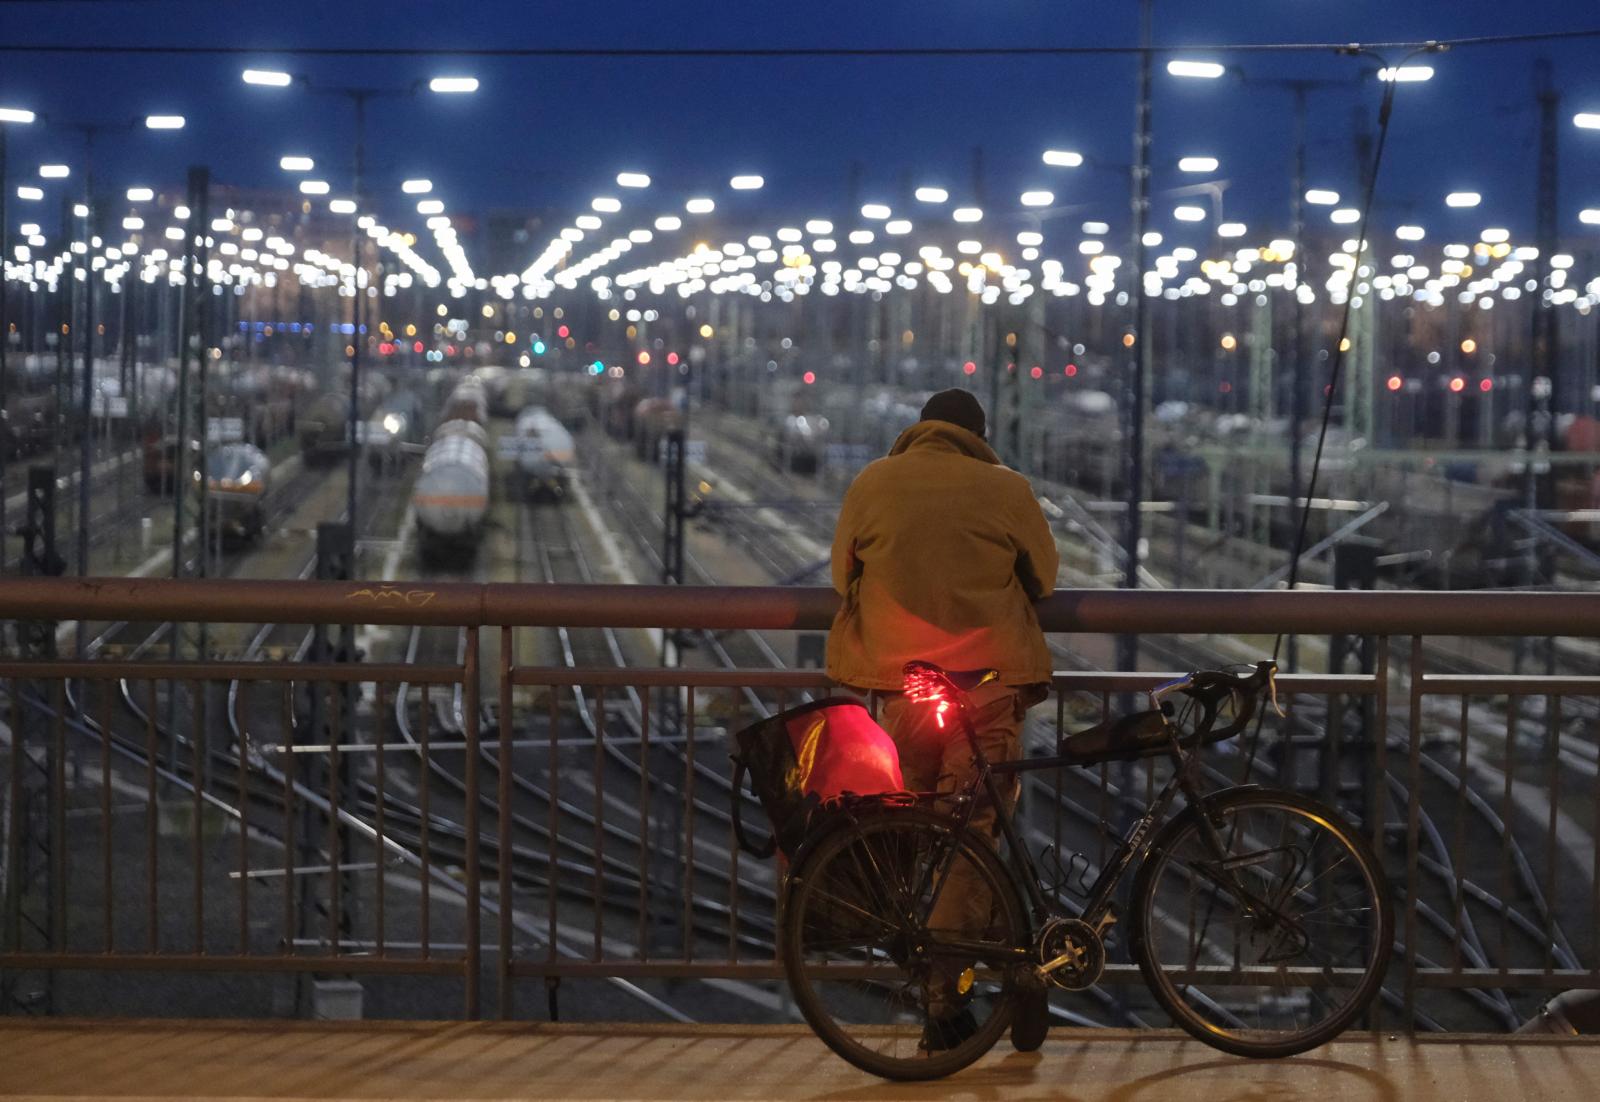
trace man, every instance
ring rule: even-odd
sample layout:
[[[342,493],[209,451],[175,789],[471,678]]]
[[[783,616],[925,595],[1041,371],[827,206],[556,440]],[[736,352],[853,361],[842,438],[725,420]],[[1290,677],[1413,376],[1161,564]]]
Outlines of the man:
[[[832,549],[832,582],[843,599],[827,642],[827,671],[838,684],[883,693],[882,723],[899,749],[904,780],[910,790],[952,792],[967,783],[975,763],[961,731],[940,726],[929,708],[909,703],[901,692],[903,667],[910,660],[930,661],[950,670],[995,668],[1001,676],[971,693],[976,731],[985,755],[993,762],[1021,757],[1020,739],[1026,709],[1044,697],[1051,675],[1050,656],[1032,604],[1053,590],[1060,560],[1053,535],[1025,477],[1003,465],[985,441],[986,419],[980,403],[966,390],[945,390],[928,399],[919,421],[901,434],[887,455],[862,469],[843,499]],[[962,861],[953,868],[933,912],[930,927],[976,934],[988,921],[990,898],[974,867]],[[952,1048],[977,1026],[962,1002],[957,968],[951,963],[928,980],[926,1049]],[[1045,1013],[1041,991],[1018,1021],[1012,1037],[1019,1047],[1035,1047],[1042,1038]],[[982,802],[973,813],[972,829],[995,836],[997,809]]]

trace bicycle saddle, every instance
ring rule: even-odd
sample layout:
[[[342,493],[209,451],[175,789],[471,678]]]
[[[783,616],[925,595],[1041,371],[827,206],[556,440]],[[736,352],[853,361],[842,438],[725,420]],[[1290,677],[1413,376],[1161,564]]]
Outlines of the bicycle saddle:
[[[921,661],[907,663],[904,671],[908,678],[921,674],[945,679],[957,689],[963,692],[969,692],[998,678],[999,671],[992,668],[981,668],[959,671],[946,670],[933,663]]]

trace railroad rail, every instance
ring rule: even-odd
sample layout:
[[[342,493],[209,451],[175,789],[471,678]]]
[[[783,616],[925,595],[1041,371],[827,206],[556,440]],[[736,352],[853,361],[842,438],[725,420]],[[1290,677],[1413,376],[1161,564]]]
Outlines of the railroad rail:
[[[826,631],[837,597],[819,588],[435,582],[59,579],[0,579],[0,607],[13,619],[454,628],[462,645],[415,663],[0,659],[5,903],[0,972],[126,970],[459,978],[463,1017],[480,1016],[489,986],[508,1015],[519,983],[603,980],[639,985],[678,979],[739,987],[747,1001],[782,977],[770,943],[775,869],[741,856],[712,805],[745,798],[725,788],[728,735],[756,714],[753,692],[776,703],[830,687],[819,670],[642,666],[520,663],[529,628],[766,632]],[[1235,635],[1267,647],[1276,632],[1372,637],[1372,672],[1286,674],[1281,684],[1291,720],[1269,719],[1258,741],[1219,751],[1208,765],[1220,783],[1267,777],[1340,803],[1374,840],[1406,905],[1380,1016],[1391,1029],[1508,1028],[1551,992],[1600,988],[1600,674],[1506,675],[1456,672],[1443,641],[1461,636],[1592,639],[1600,634],[1600,594],[1068,590],[1038,604],[1049,634]],[[1160,766],[1063,771],[1029,790],[1027,835],[1061,860],[1063,894],[1096,865],[1134,790],[1155,783]],[[1071,670],[1055,676],[1053,700],[1037,709],[1049,736],[1087,724],[1166,673]],[[1150,1024],[1148,1006],[1106,994],[1057,1008],[1071,1020]],[[325,930],[308,927],[301,905],[311,883],[325,884]],[[49,832],[48,866],[27,877],[29,829]],[[178,694],[173,730],[157,724],[159,698]],[[639,767],[630,791],[617,791],[615,769],[626,759]],[[443,761],[453,792],[430,794],[428,774]],[[308,849],[307,815],[335,825]],[[1113,962],[1107,987],[1135,980],[1131,964]],[[543,802],[548,822],[531,827],[523,796]],[[321,694],[320,729],[308,730],[306,699]],[[450,724],[433,716],[448,698]],[[663,883],[663,862],[683,875]]]

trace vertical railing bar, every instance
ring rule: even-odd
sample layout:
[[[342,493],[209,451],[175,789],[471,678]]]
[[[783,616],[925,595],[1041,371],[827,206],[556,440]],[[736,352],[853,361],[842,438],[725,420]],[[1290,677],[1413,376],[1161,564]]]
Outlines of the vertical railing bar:
[[[463,674],[465,697],[464,709],[466,809],[466,882],[464,1015],[469,1021],[480,1018],[481,942],[480,790],[479,773],[479,638],[476,628],[468,628]]]
[[[1328,718],[1327,728],[1324,734],[1327,750],[1325,760],[1330,764],[1322,779],[1321,799],[1330,806],[1340,807],[1340,783],[1342,776],[1342,753],[1345,743],[1345,721],[1344,710],[1351,698],[1345,694],[1329,693],[1324,700],[1325,713]],[[1291,715],[1295,715],[1292,697],[1285,708]]]
[[[343,764],[340,754],[345,735],[341,703],[344,695],[342,686],[330,682],[327,686],[327,703],[330,732],[327,760],[329,813],[328,818],[329,889],[328,936],[331,956],[341,956],[341,920],[343,905],[342,865],[344,860],[341,820],[341,775]]]
[[[869,694],[869,711],[875,721],[881,722],[880,699],[879,695],[875,690]],[[775,917],[775,929],[781,929],[784,918],[784,910],[786,893],[779,890]],[[779,878],[780,884],[787,875],[788,869],[787,856],[780,851],[776,855],[780,874]],[[779,689],[777,700],[777,712],[787,711],[787,690]],[[773,960],[778,960],[780,951],[778,938],[773,939]]]
[[[1591,802],[1593,809],[1593,819],[1590,837],[1594,840],[1591,873],[1591,910],[1590,914],[1592,974],[1600,977],[1600,769],[1597,768],[1591,795]]]
[[[1385,850],[1385,835],[1388,801],[1387,773],[1388,765],[1389,691],[1390,637],[1378,636],[1376,652],[1376,698],[1374,706],[1376,729],[1373,734],[1373,747],[1375,758],[1372,780],[1371,806],[1373,810],[1371,827],[1374,852],[1382,856]]]
[[[25,757],[25,734],[22,715],[20,681],[14,678],[9,681],[11,712],[11,742],[7,839],[5,857],[5,896],[2,901],[5,907],[3,944],[7,949],[20,950],[20,929],[13,925],[21,867],[23,858],[20,846],[21,828],[21,786],[23,762]]]
[[[419,832],[420,884],[419,939],[422,958],[426,960],[432,958],[431,935],[431,781],[431,753],[429,748],[431,720],[430,686],[425,682],[421,687],[419,717],[419,809],[421,824]]]
[[[559,802],[559,715],[558,690],[556,686],[549,686],[547,698],[548,710],[548,786],[549,790],[547,864],[547,961],[554,962],[556,958],[558,918],[558,872],[557,847],[559,824],[558,806]]]
[[[294,780],[299,769],[297,757],[294,753],[296,731],[293,700],[294,685],[286,680],[281,686],[281,727],[284,750],[283,759],[283,850],[284,870],[282,951],[286,955],[292,954],[298,925],[295,918],[295,904],[296,878],[294,871],[297,844],[296,831],[296,794]]]
[[[1559,763],[1562,705],[1563,697],[1553,692],[1546,697],[1548,724],[1547,746],[1548,762],[1548,802],[1549,806],[1546,847],[1546,875],[1544,889],[1553,900],[1557,889],[1556,874],[1558,837],[1557,832],[1560,801],[1560,774]],[[1544,969],[1547,974],[1554,969],[1554,939],[1551,928],[1543,930]],[[1555,917],[1552,912],[1546,921],[1553,927]],[[1600,915],[1593,915],[1591,920],[1600,921]],[[1600,847],[1600,837],[1594,843]]]
[[[736,960],[738,955],[738,924],[740,848],[733,827],[733,821],[730,817],[728,832],[729,872],[727,883],[729,962]],[[741,705],[741,694],[736,691],[732,694],[732,710],[730,731],[738,730]],[[731,792],[730,803],[742,800],[742,793],[736,790]],[[694,737],[691,730],[690,738]]]
[[[1057,861],[1061,859],[1063,819],[1063,794],[1064,768],[1058,766],[1053,772],[1053,781],[1054,803],[1052,809],[1053,839]],[[1055,741],[1049,752],[1056,755],[1060,754],[1060,746],[1065,733],[1066,709],[1064,692],[1056,691],[1056,708]]]
[[[96,681],[101,690],[101,768],[102,870],[104,910],[104,952],[113,952],[115,939],[115,915],[113,895],[113,842],[111,788],[111,762],[112,734],[110,701],[111,695],[109,682]]]
[[[638,904],[636,946],[636,955],[641,961],[649,958],[649,849],[650,743],[651,687],[647,684],[640,688],[639,827],[637,854],[638,882]],[[732,798],[739,798],[736,792]]]
[[[693,959],[694,844],[694,803],[695,773],[694,768],[695,746],[695,687],[686,685],[686,706],[681,732],[685,749],[684,796],[684,852],[683,947],[685,963]]]
[[[592,786],[594,791],[594,828],[593,835],[594,865],[591,891],[593,915],[593,960],[603,960],[604,878],[603,860],[604,850],[604,760],[606,705],[606,688],[602,685],[596,688],[594,714],[595,720]]]
[[[158,754],[155,718],[157,711],[156,680],[147,681],[146,736],[146,784],[147,806],[146,826],[147,864],[147,932],[148,952],[155,953],[159,948],[159,884],[158,880],[159,858],[158,854],[159,834],[159,796],[157,786]]]
[[[497,959],[497,1014],[502,1021],[511,1016],[511,972],[513,929],[513,850],[511,833],[512,819],[512,761],[511,746],[514,729],[512,702],[512,678],[515,658],[513,628],[505,624],[501,629],[498,681],[498,806],[497,813],[499,910],[497,937],[499,948]]]
[[[1405,967],[1403,1001],[1403,1014],[1407,1032],[1414,1032],[1418,950],[1417,941],[1418,857],[1420,821],[1420,754],[1425,665],[1422,635],[1411,636],[1410,682],[1409,687],[1408,758],[1409,774],[1407,802],[1405,893]]]
[[[1500,897],[1504,905],[1499,913],[1498,964],[1501,969],[1509,968],[1509,926],[1508,913],[1512,905],[1512,876],[1511,841],[1513,825],[1512,800],[1514,785],[1516,729],[1522,704],[1521,696],[1511,695],[1508,700],[1506,737],[1503,764],[1503,780],[1500,816],[1502,826],[1500,878]]]
[[[51,755],[49,825],[50,861],[50,948],[58,953],[66,950],[66,900],[65,759],[65,684],[59,680],[53,683],[52,703],[53,707]]]
[[[1451,950],[1451,971],[1456,973],[1461,967],[1463,926],[1466,921],[1464,891],[1466,848],[1466,829],[1467,807],[1466,802],[1469,750],[1470,695],[1461,694],[1460,737],[1458,752],[1455,818],[1456,832],[1452,864],[1455,870],[1455,889],[1453,901],[1454,927]]]
[[[1108,845],[1109,799],[1109,763],[1101,762],[1099,766],[1099,807],[1098,812],[1099,822],[1096,829],[1099,851],[1097,859],[1097,869],[1104,869]],[[1102,691],[1100,695],[1100,723],[1108,721],[1110,710],[1110,695],[1108,691]]]
[[[375,953],[379,958],[386,957],[386,868],[388,861],[386,845],[386,761],[390,727],[394,722],[393,711],[386,706],[385,687],[382,682],[374,682],[374,742],[373,765],[375,790],[374,813],[375,928],[374,933]]]
[[[1376,639],[1374,725],[1372,737],[1375,760],[1371,776],[1371,792],[1369,800],[1373,849],[1381,861],[1386,848],[1384,843],[1388,802],[1387,775],[1387,736],[1389,725],[1389,684],[1390,640],[1386,634]],[[1369,1013],[1369,1023],[1372,1030],[1381,1029],[1383,999],[1373,999]],[[1386,956],[1393,950],[1391,945],[1380,948]]]
[[[205,953],[204,929],[204,774],[203,745],[206,741],[204,706],[207,682],[190,681],[193,700],[193,728],[191,733],[193,810],[193,885],[195,932],[195,953]]]
[[[237,782],[239,819],[238,826],[240,839],[239,852],[239,951],[242,956],[249,952],[249,809],[248,779],[249,739],[247,726],[242,713],[244,700],[248,692],[247,683],[241,680],[234,698],[234,724],[239,733]]]

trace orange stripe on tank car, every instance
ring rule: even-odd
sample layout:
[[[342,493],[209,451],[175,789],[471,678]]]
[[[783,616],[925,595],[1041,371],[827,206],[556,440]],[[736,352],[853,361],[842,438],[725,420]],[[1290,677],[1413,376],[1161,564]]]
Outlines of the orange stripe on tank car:
[[[460,507],[487,507],[487,496],[479,495],[414,495],[413,504],[421,506]]]

